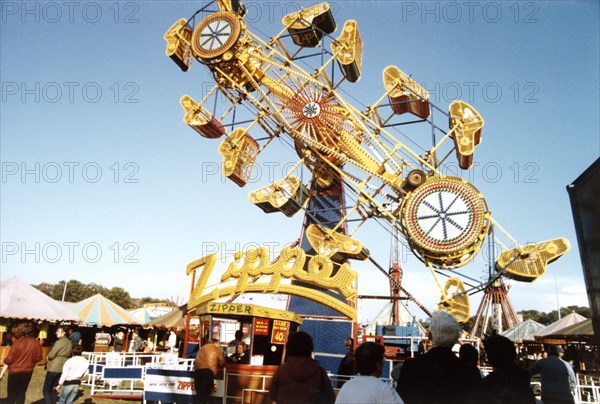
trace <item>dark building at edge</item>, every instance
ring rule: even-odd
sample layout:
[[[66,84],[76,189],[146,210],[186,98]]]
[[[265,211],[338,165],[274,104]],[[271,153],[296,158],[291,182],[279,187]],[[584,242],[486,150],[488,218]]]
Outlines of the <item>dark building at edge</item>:
[[[570,199],[582,265],[589,303],[591,308],[594,333],[598,346],[600,338],[600,157],[589,167],[571,184],[567,188]]]

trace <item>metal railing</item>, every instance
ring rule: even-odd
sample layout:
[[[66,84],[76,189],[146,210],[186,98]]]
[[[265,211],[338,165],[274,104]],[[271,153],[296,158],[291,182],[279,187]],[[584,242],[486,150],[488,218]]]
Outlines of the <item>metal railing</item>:
[[[193,370],[193,359],[182,359],[173,354],[109,352],[90,352],[82,354],[90,361],[87,377],[82,380],[82,385],[91,386],[91,396],[143,397],[145,372],[147,367],[171,369]]]

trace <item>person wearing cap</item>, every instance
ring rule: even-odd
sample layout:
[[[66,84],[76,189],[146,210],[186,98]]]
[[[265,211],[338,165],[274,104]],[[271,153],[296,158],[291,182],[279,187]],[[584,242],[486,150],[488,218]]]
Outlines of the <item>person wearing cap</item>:
[[[494,335],[483,340],[483,345],[489,362],[493,367],[493,371],[486,376],[482,381],[480,397],[479,402],[490,404],[501,404],[505,403],[518,404],[536,404],[535,396],[530,386],[530,375],[526,369],[516,364],[515,360],[517,356],[514,343],[506,337],[499,335]]]
[[[540,360],[531,365],[528,370],[530,375],[541,374],[541,397],[544,404],[575,404],[574,397],[572,392],[575,388],[576,384],[576,379],[573,369],[570,364],[560,359],[560,354],[564,354],[563,349],[558,346],[550,345],[548,351],[548,357]]]

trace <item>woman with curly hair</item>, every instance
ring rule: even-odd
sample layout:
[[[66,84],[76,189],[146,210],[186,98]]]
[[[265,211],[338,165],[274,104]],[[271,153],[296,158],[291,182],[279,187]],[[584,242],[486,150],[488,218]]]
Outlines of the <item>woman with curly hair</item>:
[[[21,404],[25,403],[26,392],[35,366],[38,362],[42,360],[42,349],[40,343],[35,339],[36,329],[34,325],[30,323],[21,323],[14,327],[12,331],[16,339],[8,354],[4,359],[4,365],[0,373],[0,380],[8,369],[8,391],[7,402],[10,404],[16,403]]]

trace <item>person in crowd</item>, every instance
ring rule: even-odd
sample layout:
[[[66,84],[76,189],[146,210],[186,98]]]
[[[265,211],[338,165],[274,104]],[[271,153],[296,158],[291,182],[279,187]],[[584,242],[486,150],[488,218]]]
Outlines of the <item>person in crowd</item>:
[[[14,327],[12,331],[15,338],[16,338],[8,354],[4,359],[4,365],[0,371],[0,381],[4,376],[8,370],[7,394],[7,404],[24,404],[27,389],[32,376],[35,365],[42,360],[42,349],[40,343],[34,338],[37,331],[32,323],[23,323]]]
[[[169,352],[175,352],[175,351],[177,347],[177,335],[174,328],[169,331],[168,338],[166,344],[166,348],[167,348]]]
[[[355,374],[354,365],[354,342],[353,338],[345,338],[345,345],[347,352],[343,359],[341,361],[339,365],[337,373],[339,377],[337,385],[338,389],[342,387],[346,381],[350,379],[350,377],[343,377],[346,376],[351,376]]]
[[[71,327],[70,326],[68,338],[71,343],[73,347],[80,344],[81,340],[81,333],[79,330],[78,326],[75,325]]]
[[[244,341],[237,342],[237,344],[235,353],[227,357],[227,361],[229,362],[243,364],[249,364],[250,360],[247,350],[247,347]]]
[[[515,347],[513,342],[504,336],[497,335],[486,338],[483,341],[484,348],[487,354],[488,361],[494,370],[482,380],[479,402],[491,404],[501,404],[505,403],[518,404],[535,404],[536,400],[530,385],[530,376],[526,369],[519,366],[514,362],[517,356]]]
[[[461,327],[453,316],[444,311],[439,311],[432,315],[429,330],[431,337],[432,347],[426,353],[407,360],[401,369],[397,385],[397,392],[404,401],[409,404],[418,403],[468,403],[474,401],[482,378],[476,368],[470,367],[466,364],[452,352],[453,345],[457,342],[461,332]]]
[[[468,366],[477,368],[481,378],[484,376],[478,366],[479,354],[476,348],[472,344],[467,343],[460,345],[459,352],[459,358],[465,362]]]
[[[548,351],[548,357],[540,360],[531,365],[528,370],[530,375],[541,374],[541,397],[544,404],[574,404],[574,398],[572,392],[575,388],[576,384],[576,379],[573,369],[570,364],[560,359],[559,354],[564,353],[561,347],[550,345]]]
[[[138,334],[138,332],[139,331],[135,330],[132,332],[132,336],[129,347],[129,352],[138,352],[143,351],[144,347],[144,343],[142,339]]]
[[[125,340],[125,336],[124,332],[121,330],[116,333],[114,340],[114,351],[117,352],[121,352],[124,350]]]
[[[312,359],[313,343],[312,337],[306,333],[302,331],[290,334],[286,347],[286,360],[274,374],[270,388],[270,398],[278,404],[311,404],[315,403],[330,404],[335,403],[335,394],[328,376],[317,360]]]
[[[58,327],[55,332],[57,339],[48,353],[47,357],[48,361],[46,367],[47,371],[43,386],[43,395],[45,404],[56,404],[58,399],[56,388],[60,379],[64,363],[70,358],[72,350],[72,345],[67,336],[67,329],[64,327]]]
[[[227,344],[227,355],[232,355],[236,353],[236,350],[237,344],[243,340],[243,331],[238,329],[235,333],[235,338]]]
[[[391,386],[379,379],[383,371],[384,363],[385,350],[383,346],[374,342],[365,342],[356,349],[355,358],[356,371],[358,375],[346,382],[339,392],[335,404],[361,404],[365,403],[376,404],[385,404],[404,403]]]
[[[82,356],[83,349],[81,345],[75,345],[72,350],[72,354],[73,356],[64,363],[63,370],[56,390],[60,395],[58,404],[72,404],[76,397],[83,377],[87,374],[89,366],[89,361]]]
[[[12,346],[13,343],[15,338],[14,339],[14,335],[10,332],[8,332],[3,335],[1,346]]]
[[[207,343],[199,350],[194,362],[195,368],[194,375],[196,395],[195,398],[195,404],[207,404],[209,396],[212,391],[215,378],[225,363],[223,352],[220,347],[218,339],[213,339],[211,343]]]
[[[418,354],[420,355],[424,354],[427,350],[427,346],[428,340],[426,337],[425,339],[421,339],[418,344]]]

